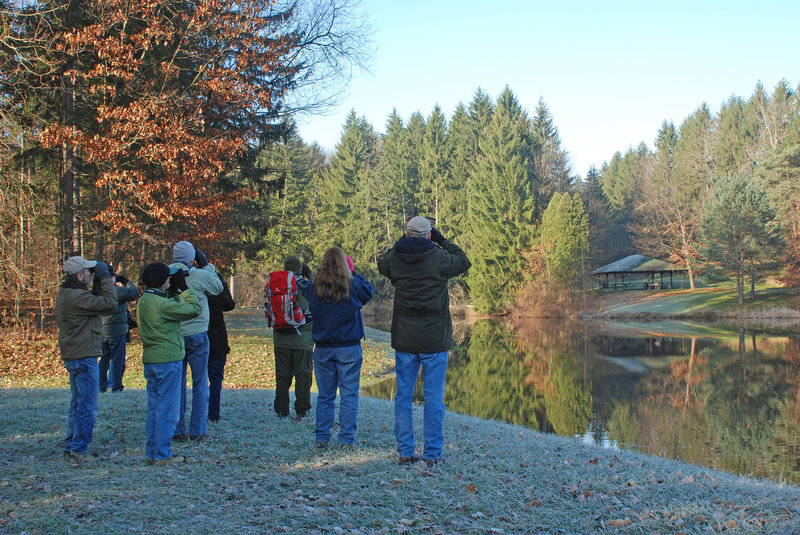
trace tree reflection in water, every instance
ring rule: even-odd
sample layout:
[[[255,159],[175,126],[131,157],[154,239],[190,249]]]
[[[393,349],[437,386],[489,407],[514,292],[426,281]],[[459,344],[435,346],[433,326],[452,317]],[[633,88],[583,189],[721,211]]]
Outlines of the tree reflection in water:
[[[734,329],[711,336],[669,335],[658,325],[604,328],[567,322],[542,322],[513,329],[502,322],[482,320],[475,323],[470,334],[451,352],[446,385],[446,401],[448,410],[511,423],[614,447],[626,448],[738,473],[800,483],[800,333],[774,335]],[[394,379],[365,388],[364,394],[391,399],[394,394]],[[421,401],[422,384],[418,380],[415,400]]]

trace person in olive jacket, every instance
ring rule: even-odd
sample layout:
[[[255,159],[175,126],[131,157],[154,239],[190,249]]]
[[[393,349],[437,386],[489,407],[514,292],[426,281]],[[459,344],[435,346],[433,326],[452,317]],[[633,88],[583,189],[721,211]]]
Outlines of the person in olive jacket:
[[[145,289],[137,305],[137,318],[143,349],[142,354],[148,401],[146,428],[146,464],[166,464],[185,461],[182,456],[173,456],[171,448],[172,437],[178,424],[181,394],[181,381],[185,354],[184,337],[182,333],[181,322],[197,317],[203,312],[197,296],[187,285],[184,270],[169,267],[162,263],[151,263],[143,270],[141,279]]]
[[[466,272],[471,264],[463,250],[443,237],[425,217],[415,216],[408,221],[405,235],[378,259],[378,271],[390,280],[395,290],[391,331],[391,343],[395,351],[395,368],[397,383],[397,392],[395,398],[395,432],[400,463],[416,462],[412,415],[412,399],[420,365],[423,371],[424,399],[424,438],[423,459],[430,464],[441,461],[443,448],[444,398],[445,377],[449,350],[453,348],[451,319],[449,309],[448,279]]]
[[[65,280],[57,295],[55,312],[58,326],[58,340],[61,357],[69,374],[71,396],[66,437],[64,442],[66,459],[78,463],[90,460],[87,447],[92,440],[94,426],[98,413],[99,381],[98,358],[102,353],[102,331],[101,316],[114,311],[118,304],[112,276],[106,263],[85,259],[81,256],[71,256],[63,265]],[[92,290],[87,289],[92,281]]]

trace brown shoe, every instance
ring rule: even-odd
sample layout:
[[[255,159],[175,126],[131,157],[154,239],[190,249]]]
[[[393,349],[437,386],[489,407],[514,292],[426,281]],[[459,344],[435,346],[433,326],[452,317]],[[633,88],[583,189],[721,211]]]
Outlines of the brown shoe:
[[[193,442],[202,442],[206,440],[208,436],[204,435],[190,435],[189,434],[188,439]]]
[[[421,459],[418,455],[413,455],[408,457],[402,456],[399,457],[398,462],[400,464],[412,464],[417,462],[421,460]]]
[[[153,464],[157,466],[172,464],[177,464],[185,462],[185,457],[180,455],[174,455],[170,457],[162,460],[154,461]]]
[[[320,441],[316,442],[316,449],[320,450],[324,450],[328,448],[328,442],[318,442]]]
[[[444,463],[446,458],[444,456],[440,457],[431,459],[424,459],[428,467],[431,467],[439,464]]]
[[[347,443],[349,444],[341,444],[340,448],[342,452],[343,451],[347,452],[351,452],[355,450],[355,444],[351,443]]]

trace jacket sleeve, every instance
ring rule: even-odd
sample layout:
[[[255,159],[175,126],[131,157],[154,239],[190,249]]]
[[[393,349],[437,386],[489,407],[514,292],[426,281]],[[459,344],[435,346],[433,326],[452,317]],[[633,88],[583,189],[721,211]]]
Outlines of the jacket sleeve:
[[[383,275],[391,280],[391,272],[389,262],[387,257],[393,252],[393,248],[388,250],[378,258],[377,263],[378,271]]]
[[[99,281],[99,288],[92,291],[94,292],[85,292],[81,299],[76,304],[78,309],[91,315],[99,314],[103,315],[115,312],[118,304],[116,289],[113,277],[107,277]]]
[[[373,295],[373,288],[370,282],[364,278],[361,274],[354,274],[351,286],[351,296],[359,302],[361,306],[362,306],[369,302]]]
[[[214,305],[224,312],[232,310],[235,308],[235,302],[230,292],[229,286],[222,280],[223,287],[223,291],[216,295],[212,295],[208,297],[209,303]]]
[[[182,321],[190,319],[199,316],[202,312],[202,308],[195,292],[191,289],[187,289],[180,294],[184,301],[174,298],[166,298],[161,305],[160,311],[164,319]]]
[[[223,282],[213,266],[209,264],[202,268],[200,268],[201,271],[208,274],[206,277],[207,280],[204,291],[208,296],[219,295],[224,289]]]
[[[442,275],[448,278],[451,278],[466,272],[471,267],[471,263],[462,249],[445,238],[440,245],[448,254],[442,265]]]
[[[134,301],[139,298],[139,291],[133,282],[128,282],[127,286],[121,287],[116,287],[117,296],[119,303],[122,303]]]

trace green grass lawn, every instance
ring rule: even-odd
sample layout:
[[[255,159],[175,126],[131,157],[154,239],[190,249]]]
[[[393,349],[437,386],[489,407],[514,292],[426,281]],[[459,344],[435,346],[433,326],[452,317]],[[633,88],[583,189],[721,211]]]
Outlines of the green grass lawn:
[[[749,292],[746,292],[744,303],[739,305],[736,287],[727,287],[701,288],[694,290],[674,290],[651,293],[632,291],[596,294],[597,299],[601,306],[600,316],[650,316],[675,317],[754,317],[760,315],[775,317],[786,315],[797,317],[798,295],[782,288],[757,285],[755,299],[751,298]],[[609,302],[607,306],[602,305],[603,301]]]

